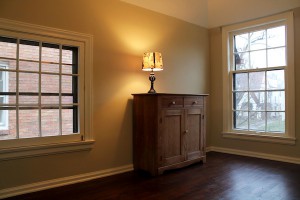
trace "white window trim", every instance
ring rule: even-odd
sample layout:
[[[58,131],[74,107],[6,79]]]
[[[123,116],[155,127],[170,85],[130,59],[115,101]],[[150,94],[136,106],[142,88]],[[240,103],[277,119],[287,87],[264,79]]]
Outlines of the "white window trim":
[[[42,26],[4,19],[0,19],[0,33],[7,33],[7,36],[10,36],[9,33],[13,33],[22,37],[26,38],[27,35],[33,36],[38,39],[47,37],[59,41],[71,41],[80,44],[83,48],[80,50],[84,53],[81,53],[79,58],[82,62],[83,66],[79,66],[83,69],[81,77],[84,77],[84,83],[79,85],[80,90],[84,92],[78,96],[84,101],[84,105],[80,105],[80,117],[84,118],[80,123],[81,141],[68,141],[66,136],[61,136],[62,138],[61,142],[57,142],[51,137],[49,137],[49,141],[45,144],[40,141],[36,142],[34,138],[26,139],[21,139],[25,141],[22,146],[20,146],[0,145],[0,161],[3,160],[14,159],[28,157],[45,155],[75,151],[88,150],[92,148],[94,142],[93,133],[92,98],[92,92],[93,90],[92,85],[93,49],[93,38],[91,35]],[[8,140],[6,141],[0,141],[4,144],[13,142]],[[41,139],[45,141],[45,138]]]
[[[243,23],[227,26],[222,28],[222,46],[223,88],[223,130],[222,135],[227,138],[240,139],[267,142],[287,144],[295,144],[295,100],[294,65],[294,35],[293,12],[292,11],[284,13],[259,19]],[[245,29],[253,28],[253,27],[265,25],[277,22],[284,22],[287,26],[286,44],[287,48],[287,64],[285,76],[286,94],[286,131],[284,135],[274,134],[275,135],[263,134],[256,134],[255,132],[251,133],[250,132],[246,133],[238,130],[233,130],[232,113],[232,100],[231,89],[230,85],[232,85],[231,80],[229,76],[230,68],[230,59],[228,55],[230,48],[230,43],[229,39],[231,33]]]
[[[5,115],[5,118],[3,124],[0,123],[0,130],[8,130],[9,121],[8,118],[9,118],[8,113],[9,115],[8,111],[3,111]],[[3,73],[5,74],[4,77],[4,84],[3,82],[4,91],[7,91],[8,87],[8,79],[9,81],[8,73]],[[0,62],[0,67],[3,68],[7,68],[7,64],[5,63]],[[4,97],[4,103],[7,103],[7,97]]]

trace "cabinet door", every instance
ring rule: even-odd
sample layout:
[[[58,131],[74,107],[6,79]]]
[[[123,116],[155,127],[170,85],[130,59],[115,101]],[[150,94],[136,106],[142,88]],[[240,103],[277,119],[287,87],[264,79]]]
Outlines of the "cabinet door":
[[[203,153],[204,137],[203,135],[204,131],[204,123],[203,108],[194,109],[190,108],[192,109],[186,109],[186,129],[184,132],[184,148],[185,152],[186,160],[191,160],[199,158],[205,155]]]
[[[163,109],[162,111],[161,126],[161,131],[159,139],[161,157],[160,158],[160,166],[165,166],[175,164],[184,161],[183,142],[184,120],[184,110],[180,109]]]

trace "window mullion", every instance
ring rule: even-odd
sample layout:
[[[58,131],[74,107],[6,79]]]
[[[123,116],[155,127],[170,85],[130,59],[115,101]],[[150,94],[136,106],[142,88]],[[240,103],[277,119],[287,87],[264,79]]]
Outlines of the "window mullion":
[[[248,101],[248,111],[247,109],[248,113],[248,132],[250,129],[250,108],[249,110],[250,106],[250,94],[249,90],[250,86],[249,88],[250,84],[249,73],[247,73],[248,79],[247,78],[248,84],[248,89],[247,93]]]
[[[19,71],[18,73],[19,69],[19,62],[20,46],[20,40],[18,37],[17,42],[17,50],[16,55],[17,53],[16,64],[16,138],[19,139]]]
[[[41,74],[42,62],[41,64],[42,56],[42,42],[40,42],[39,45],[39,79],[38,84],[39,82],[38,101],[38,109],[39,115],[38,113],[39,118],[38,116],[39,122],[39,136],[42,137],[42,115],[41,108],[42,110],[41,95],[42,97],[41,92],[41,86],[42,82],[41,78]]]
[[[250,85],[250,79],[249,70],[247,72],[248,79],[247,77],[248,85],[248,89],[247,93],[248,97],[248,132],[250,129],[250,91],[249,93]],[[250,33],[248,33],[248,51],[249,63],[249,67],[250,69],[251,64],[251,60],[250,47]]]
[[[265,97],[264,95],[265,99],[264,98],[265,103],[264,101],[265,107],[265,112],[264,110],[265,114],[265,132],[267,132],[267,119],[268,115],[267,108],[267,100],[268,102],[267,95],[267,70],[265,73],[265,95],[264,93]]]
[[[266,133],[268,128],[267,125],[267,119],[268,115],[267,108],[267,100],[268,102],[267,95],[267,71],[265,71],[265,91],[264,96],[265,112],[264,110],[265,116],[265,131]],[[269,65],[268,62],[269,62],[268,55],[268,33],[267,29],[265,30],[266,34],[266,53],[265,51],[266,55],[266,67],[267,69]]]
[[[59,48],[59,135],[62,135],[62,46],[60,43]]]

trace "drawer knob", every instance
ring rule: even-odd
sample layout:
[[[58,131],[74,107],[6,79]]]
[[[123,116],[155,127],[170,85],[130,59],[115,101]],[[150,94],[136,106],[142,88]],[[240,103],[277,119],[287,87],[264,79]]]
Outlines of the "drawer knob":
[[[175,105],[177,103],[174,101],[173,100],[172,105]]]
[[[184,133],[188,133],[190,131],[186,130],[185,129]]]
[[[197,101],[193,101],[193,104],[197,104],[199,102]]]

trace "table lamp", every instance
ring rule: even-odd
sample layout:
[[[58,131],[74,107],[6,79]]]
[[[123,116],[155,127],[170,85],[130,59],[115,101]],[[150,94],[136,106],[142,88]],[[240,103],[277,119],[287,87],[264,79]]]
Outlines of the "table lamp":
[[[150,71],[149,79],[151,83],[151,86],[149,91],[147,92],[150,93],[156,93],[155,89],[154,88],[154,82],[156,78],[155,79],[154,71],[159,71],[163,70],[163,66],[162,57],[161,53],[157,52],[145,52],[143,56],[142,70],[145,71]]]

